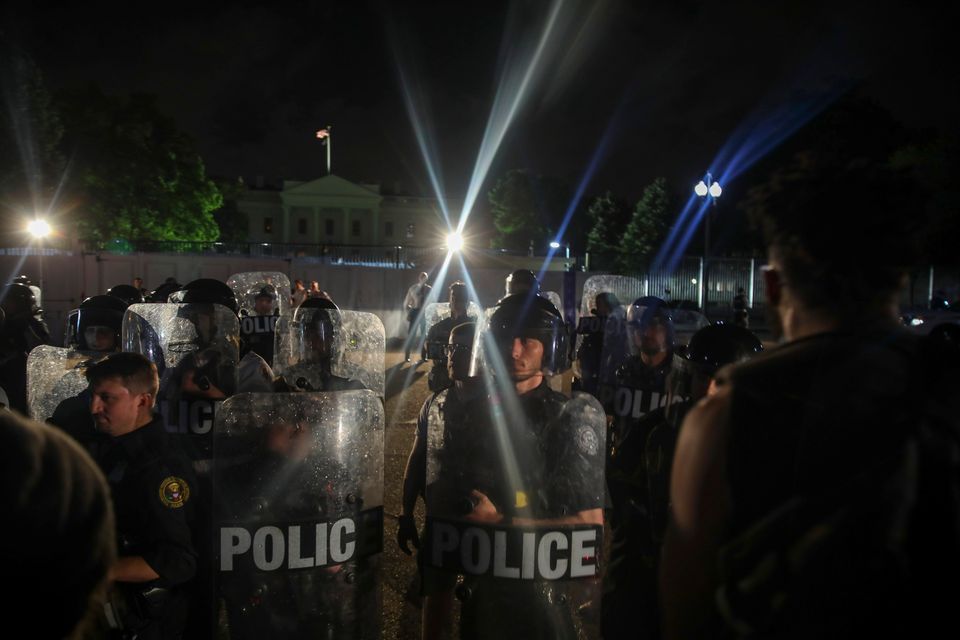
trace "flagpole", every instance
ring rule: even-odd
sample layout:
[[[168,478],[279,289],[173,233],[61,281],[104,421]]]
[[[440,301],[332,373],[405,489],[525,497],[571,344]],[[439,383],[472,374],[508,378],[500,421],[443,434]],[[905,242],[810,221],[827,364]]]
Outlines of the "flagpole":
[[[328,133],[326,140],[327,156],[327,175],[331,175],[331,158],[332,136],[332,125],[328,125],[327,129]]]

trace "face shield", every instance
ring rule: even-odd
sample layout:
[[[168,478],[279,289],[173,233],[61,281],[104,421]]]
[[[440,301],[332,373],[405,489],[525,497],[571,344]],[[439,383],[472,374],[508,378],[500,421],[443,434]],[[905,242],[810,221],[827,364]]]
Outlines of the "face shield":
[[[301,309],[297,311],[295,320],[291,325],[291,335],[294,364],[299,363],[313,363],[335,360],[342,350],[340,319],[339,314],[336,310],[316,308]]]
[[[555,375],[564,372],[569,366],[569,346],[567,328],[556,309],[545,299],[517,294],[503,299],[498,306],[488,311],[477,330],[474,344],[470,375],[477,376],[487,373],[496,376],[511,376],[517,359],[518,343],[522,358],[531,358],[537,350],[535,345],[527,345],[526,341],[535,340],[543,347],[539,370],[545,375]]]

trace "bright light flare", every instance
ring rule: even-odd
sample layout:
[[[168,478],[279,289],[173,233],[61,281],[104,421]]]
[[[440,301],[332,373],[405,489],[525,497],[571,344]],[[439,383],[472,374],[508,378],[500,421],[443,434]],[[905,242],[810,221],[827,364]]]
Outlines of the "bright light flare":
[[[447,235],[446,243],[449,251],[455,253],[461,251],[464,247],[464,240],[462,234],[458,232],[452,232]]]
[[[720,197],[722,193],[722,188],[718,182],[713,182],[709,188],[709,193],[711,197],[716,198]]]
[[[553,249],[559,249],[561,245],[560,244],[560,243],[556,241],[552,241],[549,246]]]
[[[50,235],[51,231],[50,225],[45,221],[41,219],[35,219],[30,222],[27,227],[28,232],[34,237],[40,239],[44,238]]]
[[[695,186],[694,190],[697,196],[703,197],[708,194],[708,188],[704,181],[702,180]]]

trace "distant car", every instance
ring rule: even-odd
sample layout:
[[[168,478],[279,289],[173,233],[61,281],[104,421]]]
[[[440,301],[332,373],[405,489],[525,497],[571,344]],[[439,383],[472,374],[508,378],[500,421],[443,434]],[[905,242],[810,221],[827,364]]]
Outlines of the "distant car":
[[[905,311],[901,313],[901,321],[910,331],[922,335],[928,335],[936,328],[942,325],[960,325],[960,311],[959,312],[956,307],[944,309],[913,309]]]

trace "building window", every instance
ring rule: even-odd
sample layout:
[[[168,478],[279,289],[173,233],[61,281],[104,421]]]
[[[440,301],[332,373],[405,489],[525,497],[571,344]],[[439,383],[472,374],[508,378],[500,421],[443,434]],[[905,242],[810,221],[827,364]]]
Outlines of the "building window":
[[[272,233],[273,225],[273,221],[272,217],[265,217],[263,221],[263,227],[264,233],[268,234]]]
[[[386,222],[385,223],[385,237],[392,237],[393,235],[393,223],[392,221],[388,221]]]
[[[303,235],[307,235],[307,219],[301,217],[298,221],[298,230],[299,234]]]
[[[327,236],[334,236],[334,219],[325,219],[325,232]]]
[[[414,238],[415,234],[415,224],[411,223],[407,225],[406,230],[406,237],[409,238]]]
[[[352,220],[352,236],[357,237],[361,235],[361,221],[357,220]]]

